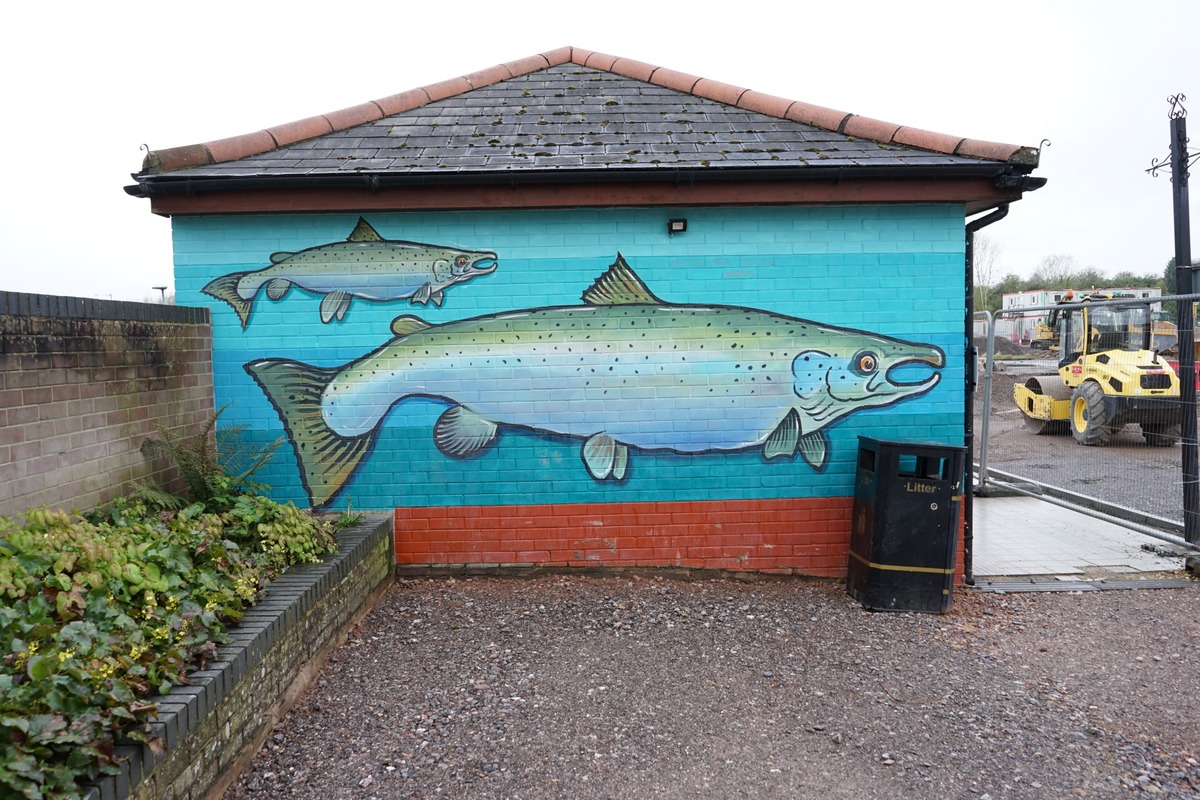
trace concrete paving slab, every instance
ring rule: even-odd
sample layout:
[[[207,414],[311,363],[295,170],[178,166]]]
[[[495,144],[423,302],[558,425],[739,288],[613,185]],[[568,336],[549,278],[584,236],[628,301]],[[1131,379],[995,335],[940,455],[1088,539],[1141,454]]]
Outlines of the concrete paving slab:
[[[1157,573],[1183,570],[1184,558],[1166,555],[1161,541],[1133,530],[1032,497],[1024,496],[998,497],[975,497],[974,502],[974,573],[977,580],[1005,576],[1046,576],[1099,577],[1121,575],[1126,580],[1140,573]]]

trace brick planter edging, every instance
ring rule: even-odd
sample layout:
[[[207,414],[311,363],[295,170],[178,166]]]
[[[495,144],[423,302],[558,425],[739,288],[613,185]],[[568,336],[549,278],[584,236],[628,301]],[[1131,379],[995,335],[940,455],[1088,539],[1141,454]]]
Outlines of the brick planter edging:
[[[157,719],[150,725],[167,747],[161,756],[139,743],[126,740],[118,743],[115,754],[123,760],[118,774],[104,778],[83,790],[84,800],[198,800],[204,797],[261,745],[261,740],[313,677],[347,623],[353,620],[391,573],[394,563],[393,515],[375,515],[337,534],[338,551],[321,563],[294,566],[269,584],[260,602],[251,607],[206,668],[189,674],[190,685],[173,687],[169,695],[147,699],[159,705]]]

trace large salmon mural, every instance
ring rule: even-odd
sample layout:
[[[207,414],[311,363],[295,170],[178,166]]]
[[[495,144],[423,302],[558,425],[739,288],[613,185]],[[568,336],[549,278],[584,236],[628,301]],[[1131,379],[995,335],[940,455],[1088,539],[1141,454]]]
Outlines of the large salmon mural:
[[[244,329],[248,323],[255,298],[265,285],[268,299],[281,300],[293,286],[321,295],[320,316],[323,323],[343,319],[353,298],[379,302],[408,299],[412,303],[442,305],[445,290],[454,285],[495,271],[497,256],[495,252],[462,250],[445,246],[384,239],[361,217],[346,241],[325,244],[294,252],[277,252],[270,255],[271,266],[255,271],[230,273],[210,281],[201,291],[229,304],[237,314]]]
[[[618,253],[615,263],[582,294],[583,305],[512,311],[432,325],[414,316],[399,316],[392,325],[395,338],[361,358],[340,367],[323,368],[283,359],[261,359],[243,365],[271,400],[287,429],[311,504],[324,506],[349,479],[371,448],[389,408],[407,398],[434,398],[450,405],[432,429],[437,448],[448,457],[467,459],[492,447],[505,427],[580,440],[583,466],[595,481],[622,481],[627,475],[631,449],[691,455],[759,449],[766,460],[801,456],[814,470],[823,470],[829,456],[825,428],[855,411],[889,405],[927,393],[939,382],[940,373],[922,370],[917,380],[902,380],[896,368],[920,365],[931,371],[945,366],[944,352],[937,347],[744,307],[670,304],[655,297]]]

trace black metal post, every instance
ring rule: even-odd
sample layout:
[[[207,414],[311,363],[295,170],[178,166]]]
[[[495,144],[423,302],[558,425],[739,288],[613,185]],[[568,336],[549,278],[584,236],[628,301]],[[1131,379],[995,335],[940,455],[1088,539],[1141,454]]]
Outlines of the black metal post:
[[[1200,454],[1197,442],[1196,391],[1193,302],[1179,301],[1177,317],[1179,344],[1179,371],[1181,410],[1181,434],[1185,539],[1191,543],[1200,543]],[[1171,117],[1171,157],[1174,221],[1176,276],[1176,291],[1180,294],[1190,294],[1196,291],[1190,251],[1190,214],[1188,200],[1188,157],[1185,110],[1174,102]]]

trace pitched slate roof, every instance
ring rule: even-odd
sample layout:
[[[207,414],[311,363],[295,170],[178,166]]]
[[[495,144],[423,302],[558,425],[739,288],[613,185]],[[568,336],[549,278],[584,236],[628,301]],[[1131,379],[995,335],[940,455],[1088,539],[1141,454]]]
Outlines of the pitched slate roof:
[[[1025,175],[1038,165],[1038,150],[938,134],[772,96],[625,59],[568,47],[346,109],[237,137],[149,153],[130,193],[142,197],[182,191],[362,185],[363,181],[386,182],[560,181],[610,179],[774,176],[835,172],[844,176]]]

